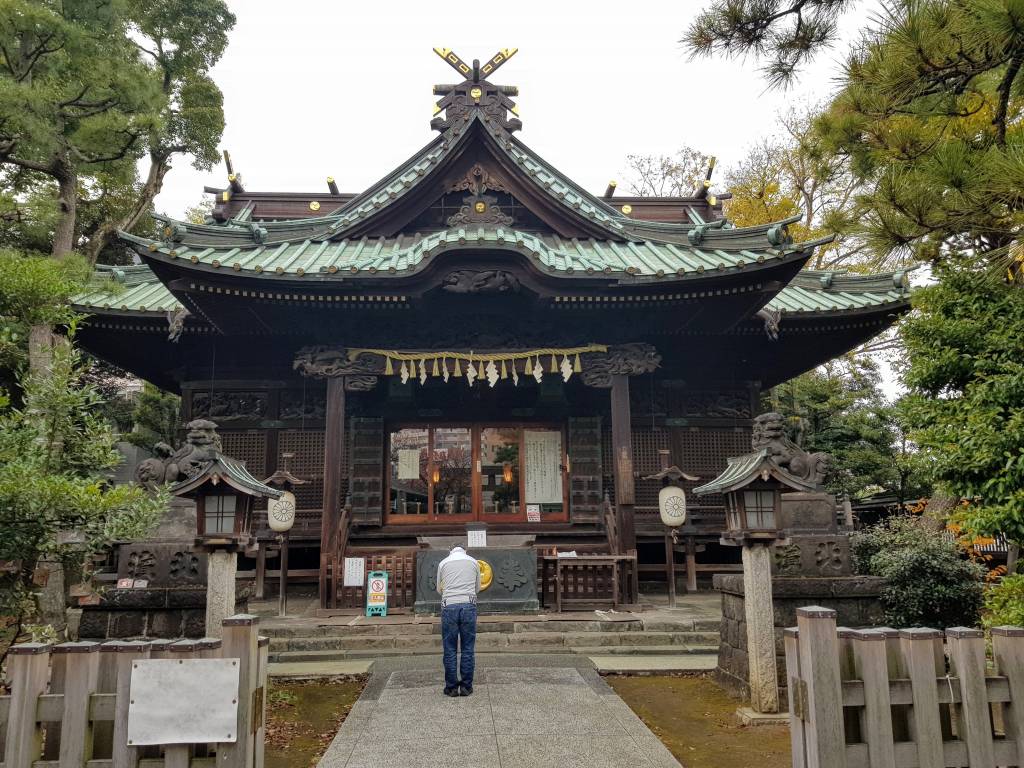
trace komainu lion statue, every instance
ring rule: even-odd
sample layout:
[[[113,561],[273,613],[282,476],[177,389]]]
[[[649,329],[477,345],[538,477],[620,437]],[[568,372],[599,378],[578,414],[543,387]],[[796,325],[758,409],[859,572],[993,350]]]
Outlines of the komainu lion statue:
[[[185,478],[193,476],[204,469],[207,464],[215,458],[215,453],[221,451],[221,440],[216,432],[217,424],[205,419],[196,419],[187,424],[186,443],[175,452],[167,443],[158,443],[154,448],[154,457],[145,460],[139,464],[135,471],[135,478],[140,484],[151,488],[164,483],[174,483]]]
[[[831,459],[830,455],[822,452],[808,453],[798,446],[785,435],[784,417],[775,411],[758,415],[754,420],[752,436],[752,448],[756,450],[767,449],[778,465],[782,467],[794,476],[806,482],[819,486],[823,485]]]

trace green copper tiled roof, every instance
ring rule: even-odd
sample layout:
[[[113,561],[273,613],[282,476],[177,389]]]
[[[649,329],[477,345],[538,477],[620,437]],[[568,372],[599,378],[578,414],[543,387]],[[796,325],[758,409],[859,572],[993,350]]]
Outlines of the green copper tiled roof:
[[[906,287],[896,288],[896,283],[904,287],[905,277],[900,273],[872,276],[857,276],[838,273],[805,271],[801,273],[768,304],[770,308],[780,310],[785,314],[841,312],[906,302],[908,293]],[[157,278],[147,265],[125,267],[97,267],[96,279],[90,289],[75,297],[74,304],[81,311],[102,310],[139,313],[156,313],[161,314],[181,308],[181,303]],[[832,281],[830,286],[823,285],[823,281]],[[886,283],[891,287],[883,290]]]
[[[789,247],[784,225],[800,218],[753,227],[734,228],[724,222],[668,223],[643,221],[629,217],[608,202],[584,190],[517,139],[475,116],[465,124],[438,137],[390,174],[335,210],[320,216],[292,220],[253,222],[242,216],[220,224],[195,224],[158,217],[164,224],[164,242],[169,248],[224,249],[260,246],[269,248],[287,243],[293,245],[307,241],[342,240],[345,233],[403,198],[427,179],[448,157],[456,155],[475,136],[516,166],[537,189],[558,204],[596,225],[607,240],[666,243],[730,251],[747,249],[761,252],[777,247]],[[817,243],[808,243],[803,246],[809,248]]]
[[[768,471],[781,482],[799,491],[815,490],[816,486],[802,481],[777,465],[766,448],[755,452],[728,459],[727,468],[718,476],[708,483],[694,488],[693,493],[699,495],[722,493],[741,488],[757,479],[762,471]]]
[[[445,251],[476,248],[499,248],[516,251],[534,259],[547,271],[569,274],[616,274],[641,277],[694,276],[715,270],[738,269],[774,260],[782,260],[804,251],[802,246],[754,251],[746,249],[728,250],[647,241],[621,242],[541,236],[512,229],[473,227],[389,238],[366,238],[333,241],[308,239],[245,247],[218,245],[203,246],[150,241],[130,235],[121,235],[149,257],[169,261],[184,261],[212,269],[247,274],[277,275],[294,278],[351,274],[414,274],[432,256]]]
[[[187,478],[170,487],[169,492],[173,495],[179,495],[198,487],[212,475],[219,475],[224,481],[238,490],[259,497],[280,498],[282,491],[271,487],[261,482],[250,474],[243,463],[221,453],[217,452],[214,459],[198,474],[193,477]]]

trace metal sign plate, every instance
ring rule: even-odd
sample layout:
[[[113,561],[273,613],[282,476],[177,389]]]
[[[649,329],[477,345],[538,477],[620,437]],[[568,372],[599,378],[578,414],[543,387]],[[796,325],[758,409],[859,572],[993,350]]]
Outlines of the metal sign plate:
[[[133,662],[131,681],[127,736],[129,745],[184,744],[236,741],[239,680],[239,658],[221,659],[174,659],[140,660]]]

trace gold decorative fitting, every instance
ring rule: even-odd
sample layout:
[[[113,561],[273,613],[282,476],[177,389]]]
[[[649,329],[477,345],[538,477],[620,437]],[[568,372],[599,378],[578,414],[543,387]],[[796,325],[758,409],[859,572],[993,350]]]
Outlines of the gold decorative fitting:
[[[622,208],[620,209],[623,214],[627,215],[631,214],[632,210],[632,206],[628,204],[626,204],[620,207]]]
[[[703,266],[701,265],[700,264],[697,268],[697,272],[699,273],[703,273],[705,270]]]
[[[165,226],[163,230],[163,232],[164,236],[169,238],[173,233],[173,229],[169,226]]]
[[[240,271],[241,267],[241,263],[236,262],[232,264],[232,269],[235,271]]]
[[[213,260],[211,264],[214,268],[218,268],[221,266],[221,262],[218,260]]]
[[[338,269],[336,265],[332,265],[328,267],[328,272],[331,274],[335,274],[338,270]]]
[[[319,202],[314,200],[309,203],[309,206],[310,210],[317,211],[320,209],[320,204]]]
[[[350,272],[354,274],[359,272],[357,271],[359,271],[358,267],[354,266],[350,267]]]
[[[279,275],[284,273],[284,271],[283,267],[279,266],[275,268],[275,273]]]
[[[198,256],[194,255],[191,258],[192,263],[198,263],[199,259],[198,260]]]
[[[477,214],[481,214],[485,212],[487,208],[486,203],[482,201],[478,201],[474,203],[474,210]]]
[[[301,267],[296,270],[296,274],[301,277],[305,274],[305,270]]]
[[[336,179],[332,176],[328,176],[325,180],[329,183],[333,183],[335,180]]]
[[[717,205],[717,200],[716,196],[713,195],[708,198],[708,202],[711,207],[713,207]]]
[[[157,246],[155,243],[151,243],[150,245],[149,243],[148,249],[150,252],[154,252],[157,250]]]
[[[260,273],[262,273],[263,269],[263,265],[256,265],[255,270],[255,272]]]

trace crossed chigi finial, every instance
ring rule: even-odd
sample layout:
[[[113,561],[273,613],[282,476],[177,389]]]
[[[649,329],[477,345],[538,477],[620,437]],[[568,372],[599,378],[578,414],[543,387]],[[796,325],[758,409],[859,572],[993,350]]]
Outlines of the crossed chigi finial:
[[[478,60],[474,60],[471,66],[463,60],[450,48],[435,47],[433,51],[464,77],[475,82],[490,75],[509,59],[517,53],[518,48],[510,48],[500,49],[491,59],[481,66]]]

